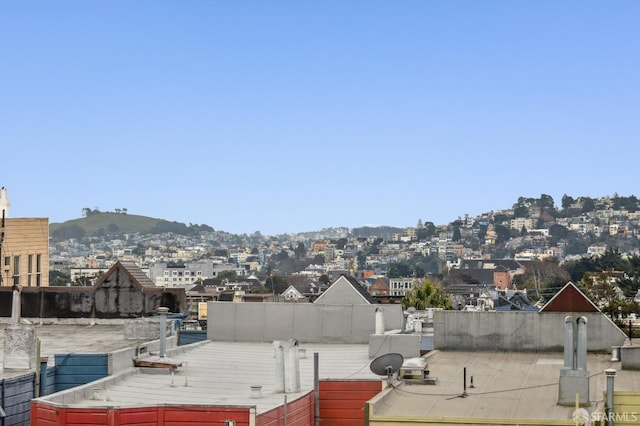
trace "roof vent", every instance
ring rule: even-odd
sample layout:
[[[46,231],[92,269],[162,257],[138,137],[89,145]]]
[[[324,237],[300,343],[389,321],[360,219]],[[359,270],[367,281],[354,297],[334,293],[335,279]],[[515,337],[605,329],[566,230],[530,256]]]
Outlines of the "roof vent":
[[[577,318],[574,323],[572,316],[566,316],[564,322],[564,366],[560,372],[558,404],[565,406],[573,406],[578,398],[579,405],[589,405],[589,373],[586,366],[587,352],[587,318],[583,316]]]

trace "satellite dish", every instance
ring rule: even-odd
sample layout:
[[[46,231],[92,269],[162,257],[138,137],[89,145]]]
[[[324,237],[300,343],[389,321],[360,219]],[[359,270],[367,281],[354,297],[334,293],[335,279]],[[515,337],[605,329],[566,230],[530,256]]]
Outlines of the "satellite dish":
[[[389,381],[391,380],[391,376],[399,370],[402,366],[404,359],[402,355],[398,353],[387,353],[389,354],[382,355],[374,359],[370,364],[370,368],[372,372],[378,375],[384,376],[386,375]]]

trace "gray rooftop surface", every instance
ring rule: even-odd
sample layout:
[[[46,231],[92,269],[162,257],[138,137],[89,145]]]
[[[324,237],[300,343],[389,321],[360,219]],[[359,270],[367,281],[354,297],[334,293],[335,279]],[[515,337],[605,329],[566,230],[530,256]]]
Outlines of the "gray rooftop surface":
[[[437,385],[411,385],[403,384],[391,391],[382,404],[378,404],[375,414],[396,416],[403,415],[435,417],[526,419],[571,419],[574,407],[557,406],[559,376],[563,363],[563,353],[477,352],[435,351],[428,361],[430,375],[438,378]],[[616,368],[615,391],[640,390],[640,371],[621,370],[620,362],[611,363],[611,354],[588,354],[587,367],[590,374],[590,393],[591,407],[586,407],[590,413],[595,411],[603,399],[603,393],[606,389],[605,368]],[[467,370],[467,397],[459,397],[464,391],[463,378],[465,366]],[[472,376],[474,388],[468,387]]]
[[[167,369],[134,368],[111,383],[104,383],[104,389],[100,389],[100,399],[94,400],[92,396],[97,383],[85,386],[80,397],[75,397],[63,403],[72,407],[105,406],[127,407],[131,406],[171,404],[204,405],[255,405],[258,414],[283,405],[284,393],[275,393],[275,368],[274,347],[272,343],[244,343],[207,341],[187,347],[184,353],[169,357],[184,363],[172,376]],[[307,357],[299,360],[301,392],[287,394],[288,402],[292,401],[313,390],[314,370],[314,351],[319,353],[319,379],[366,379],[381,380],[369,370],[368,345],[352,344],[301,344],[300,348],[307,348]],[[252,385],[262,385],[262,398],[251,398]]]

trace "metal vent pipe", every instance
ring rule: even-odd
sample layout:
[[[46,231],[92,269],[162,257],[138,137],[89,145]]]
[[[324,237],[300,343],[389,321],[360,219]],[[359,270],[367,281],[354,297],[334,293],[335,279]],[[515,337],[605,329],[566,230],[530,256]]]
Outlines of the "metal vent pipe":
[[[166,343],[167,337],[166,333],[167,325],[167,317],[169,310],[167,307],[158,307],[158,313],[160,316],[160,357],[164,358],[166,355]]]

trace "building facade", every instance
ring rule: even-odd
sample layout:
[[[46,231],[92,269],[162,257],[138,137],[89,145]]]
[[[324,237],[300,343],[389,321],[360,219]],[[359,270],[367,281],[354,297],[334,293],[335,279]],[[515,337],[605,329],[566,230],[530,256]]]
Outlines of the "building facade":
[[[0,285],[7,286],[19,285],[23,287],[45,287],[49,285],[49,264],[48,253],[49,227],[48,218],[8,218],[4,217],[0,226],[0,231],[2,235],[0,244],[1,280]]]

